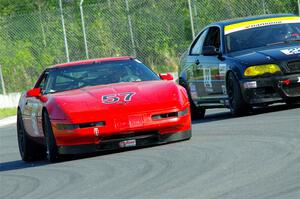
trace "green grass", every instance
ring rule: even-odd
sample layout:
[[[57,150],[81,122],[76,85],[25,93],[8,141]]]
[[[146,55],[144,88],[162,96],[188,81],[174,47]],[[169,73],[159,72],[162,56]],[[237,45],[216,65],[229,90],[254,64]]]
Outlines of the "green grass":
[[[0,109],[0,119],[2,119],[6,117],[16,115],[17,111],[17,108],[4,108]]]

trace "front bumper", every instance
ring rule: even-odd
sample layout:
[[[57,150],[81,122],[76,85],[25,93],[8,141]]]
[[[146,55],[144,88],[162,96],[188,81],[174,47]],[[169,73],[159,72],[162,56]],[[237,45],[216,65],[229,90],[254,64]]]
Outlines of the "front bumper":
[[[300,100],[300,74],[291,74],[293,75],[288,75],[273,77],[254,78],[252,79],[242,80],[240,83],[241,88],[244,99],[247,103],[252,105],[259,104],[267,104],[284,101],[293,100]]]
[[[182,132],[170,133],[166,134],[152,133],[142,135],[134,134],[130,135],[130,134],[125,138],[120,138],[112,139],[100,142],[99,144],[89,144],[70,146],[59,146],[58,149],[59,154],[83,154],[102,151],[121,149],[128,148],[146,146],[150,146],[154,145],[167,143],[179,141],[183,140],[187,140],[191,138],[191,129]],[[134,139],[134,146],[129,146],[127,147],[121,144],[119,144],[125,141],[133,141]]]
[[[53,132],[55,137],[56,143],[58,147],[74,146],[97,145],[101,144],[116,138],[125,140],[129,137],[135,136],[139,138],[147,134],[155,133],[160,136],[174,133],[187,131],[191,129],[191,119],[189,105],[179,110],[177,109],[163,110],[159,112],[129,115],[121,114],[119,116],[113,115],[109,115],[105,116],[106,120],[102,123],[98,122],[99,125],[75,125],[76,129],[60,128],[61,124],[67,122],[56,120],[51,120]],[[103,121],[97,119],[94,121]],[[168,114],[161,114],[163,113],[170,113]]]

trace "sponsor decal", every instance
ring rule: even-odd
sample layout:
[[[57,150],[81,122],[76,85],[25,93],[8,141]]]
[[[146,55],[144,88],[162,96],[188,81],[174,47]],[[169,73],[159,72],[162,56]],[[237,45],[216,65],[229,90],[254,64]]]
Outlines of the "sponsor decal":
[[[37,113],[33,112],[32,111],[31,118],[32,124],[31,122],[33,130],[36,135],[38,135],[38,130],[37,121],[36,114]]]
[[[132,147],[136,146],[136,140],[125,140],[127,141],[123,141],[119,142],[119,147],[123,148],[126,147]]]
[[[127,102],[130,102],[132,98],[136,93],[134,92],[124,92],[126,93],[111,94],[102,96],[102,103],[105,104],[113,104],[119,102],[121,103],[119,104],[123,104]]]
[[[227,69],[227,65],[225,64],[219,64],[219,75],[221,76],[225,76]]]
[[[191,96],[193,98],[197,98],[198,95],[197,94],[196,85],[192,83],[189,84]]]
[[[292,17],[286,17],[270,18],[264,19],[254,20],[243,22],[232,24],[225,26],[224,30],[224,34],[226,35],[231,33],[243,30],[254,28],[266,26],[276,25],[279,24],[298,23],[300,22],[300,17],[294,16],[290,16]]]
[[[280,51],[286,55],[291,55],[300,54],[300,48],[293,48],[289,49],[285,49]]]
[[[211,70],[210,68],[203,68],[204,83],[204,87],[207,88],[211,88],[212,86]]]

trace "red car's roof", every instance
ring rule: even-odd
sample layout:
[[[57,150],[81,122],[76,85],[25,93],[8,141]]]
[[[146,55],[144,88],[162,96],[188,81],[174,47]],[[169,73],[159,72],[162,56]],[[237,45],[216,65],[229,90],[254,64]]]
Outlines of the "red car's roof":
[[[127,56],[123,56],[121,57],[116,57],[100,58],[96,59],[84,60],[79,61],[71,62],[60,64],[58,64],[51,67],[56,68],[64,67],[80,65],[96,63],[103,62],[115,61],[119,61],[133,59],[133,57]]]

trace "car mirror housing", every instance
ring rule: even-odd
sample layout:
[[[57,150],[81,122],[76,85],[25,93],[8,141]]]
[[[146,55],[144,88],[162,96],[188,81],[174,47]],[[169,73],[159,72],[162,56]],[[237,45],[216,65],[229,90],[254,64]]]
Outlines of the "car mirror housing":
[[[212,46],[204,46],[202,50],[202,54],[205,56],[209,56],[220,55],[220,53],[218,49],[216,47]]]
[[[41,96],[41,88],[34,88],[27,91],[27,97],[37,97]]]
[[[174,80],[174,78],[172,74],[168,73],[160,73],[159,75],[162,80],[170,80],[168,81],[173,80]]]

